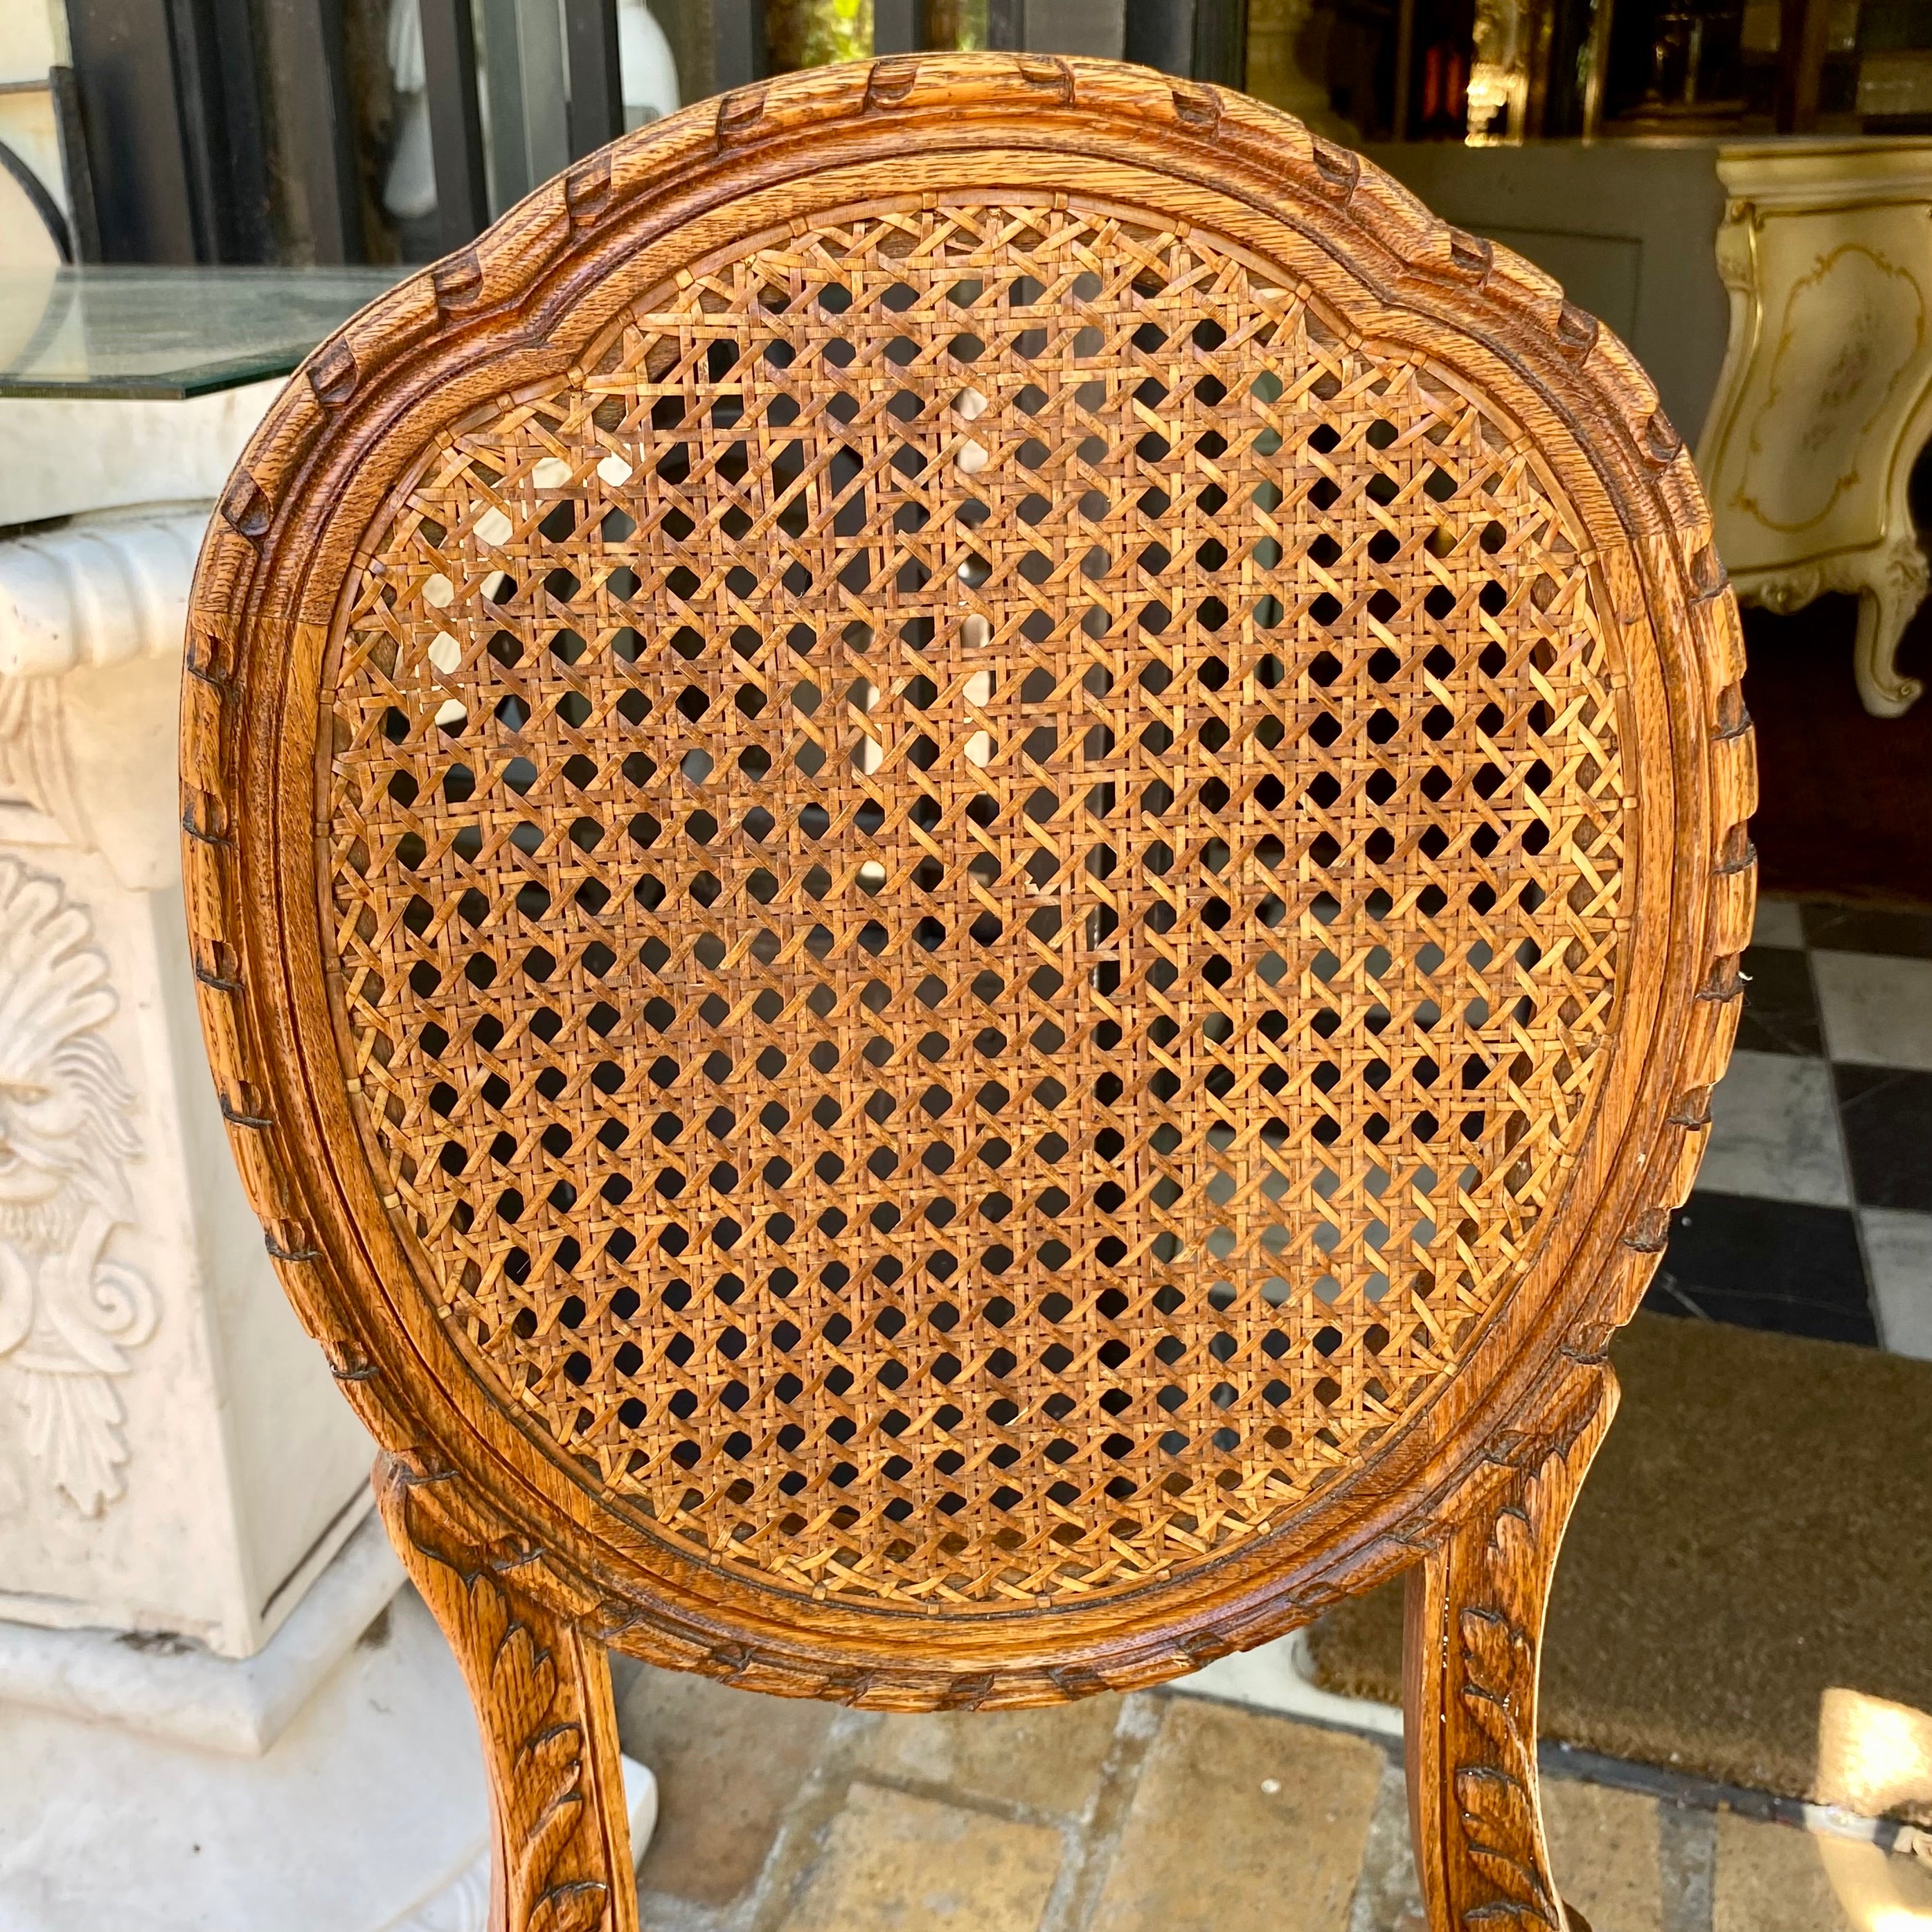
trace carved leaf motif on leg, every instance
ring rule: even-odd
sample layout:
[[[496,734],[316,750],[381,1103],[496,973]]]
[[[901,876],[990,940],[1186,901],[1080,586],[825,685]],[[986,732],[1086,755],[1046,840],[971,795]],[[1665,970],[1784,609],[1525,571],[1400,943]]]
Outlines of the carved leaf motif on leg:
[[[1577,1490],[1615,1408],[1615,1382],[1601,1364],[1576,1364],[1552,1432],[1515,1446],[1490,1491],[1443,1546],[1430,1552],[1412,1586],[1409,1732],[1418,1857],[1434,1931],[1588,1932],[1581,1918],[1562,1903],[1550,1872],[1538,1803],[1536,1711],[1538,1658],[1548,1592],[1560,1538]]]
[[[493,1932],[634,1932],[635,1904],[627,1883],[628,1840],[606,1662],[602,1648],[519,1580],[543,1568],[542,1555],[470,1514],[452,1483],[425,1479],[387,1456],[377,1465],[376,1486],[388,1530],[415,1582],[448,1637],[468,1683],[483,1738],[494,1803]]]
[[[575,1932],[598,1923],[606,1888],[596,1881],[580,1880],[545,1887],[544,1878],[566,1860],[571,1840],[581,1826],[583,1736],[578,1724],[557,1721],[559,1700],[556,1661],[524,1622],[517,1618],[502,1584],[486,1569],[464,1580],[479,1636],[489,1654],[489,1686],[484,1717],[497,1738],[513,1742],[514,1813],[522,1814],[509,1878],[511,1894],[532,1899],[532,1932]]]
[[[1534,1734],[1525,1731],[1522,1690],[1534,1684],[1538,1656],[1528,1632],[1495,1610],[1466,1607],[1460,1617],[1464,1668],[1461,1701],[1494,1747],[1490,1762],[1458,1769],[1455,1791],[1470,1856],[1504,1896],[1465,1916],[1478,1924],[1518,1922],[1556,1928],[1560,1923],[1535,1862],[1524,1853],[1537,1842],[1534,1775]],[[1528,1519],[1513,1508],[1499,1514],[1498,1534],[1513,1519],[1520,1534],[1528,1532]]]

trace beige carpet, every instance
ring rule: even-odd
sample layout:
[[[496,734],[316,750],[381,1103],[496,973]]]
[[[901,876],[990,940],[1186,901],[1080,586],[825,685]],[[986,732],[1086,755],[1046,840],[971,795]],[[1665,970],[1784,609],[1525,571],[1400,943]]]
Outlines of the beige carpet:
[[[1828,1689],[1842,1688],[1932,1712],[1932,1365],[1843,1346],[1701,1322],[1640,1316],[1613,1348],[1624,1402],[1580,1500],[1558,1565],[1543,1664],[1543,1734],[1592,1750],[1795,1798],[1816,1796],[1820,1704]],[[1402,1585],[1338,1606],[1310,1634],[1319,1681],[1341,1693],[1399,1702]]]

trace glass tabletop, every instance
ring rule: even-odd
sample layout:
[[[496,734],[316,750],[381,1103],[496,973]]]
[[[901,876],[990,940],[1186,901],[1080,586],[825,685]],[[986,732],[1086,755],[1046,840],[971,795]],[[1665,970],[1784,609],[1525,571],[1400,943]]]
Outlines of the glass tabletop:
[[[92,267],[0,270],[0,398],[180,399],[289,374],[327,334],[411,270],[405,267],[266,268]]]

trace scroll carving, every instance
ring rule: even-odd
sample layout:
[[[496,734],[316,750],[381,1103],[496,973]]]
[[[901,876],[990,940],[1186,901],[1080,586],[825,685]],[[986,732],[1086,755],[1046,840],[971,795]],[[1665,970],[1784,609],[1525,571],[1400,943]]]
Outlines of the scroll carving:
[[[1790,614],[1828,592],[1854,595],[1859,601],[1854,646],[1854,671],[1862,698],[1874,716],[1897,716],[1910,706],[1920,693],[1920,681],[1898,670],[1895,656],[1906,629],[1926,595],[1932,571],[1913,532],[1906,529],[1874,548],[1824,557],[1753,574],[1746,588],[1751,599],[1781,614]]]
[[[422,1476],[398,1458],[383,1456],[374,1474],[377,1494],[392,1540],[455,1653],[476,1706],[492,1792],[492,1900],[490,1927],[500,1932],[637,1932],[627,1822],[607,1659],[593,1637],[518,1582],[543,1564],[542,1553],[502,1532],[466,1503],[451,1478]]]
[[[0,859],[0,1364],[22,1418],[28,1456],[81,1516],[94,1518],[124,1492],[124,1412],[116,1384],[131,1367],[128,1353],[150,1338],[158,1316],[155,1297],[146,1278],[104,1252],[115,1227],[133,1217],[122,1164],[140,1151],[129,1117],[135,1102],[118,1060],[99,1032],[117,1006],[104,958],[91,947],[88,915],[66,898],[59,881],[11,859]]]
[[[0,798],[16,801],[54,820],[83,844],[89,842],[78,835],[82,818],[74,795],[73,776],[64,739],[58,681],[47,678],[0,678]]]

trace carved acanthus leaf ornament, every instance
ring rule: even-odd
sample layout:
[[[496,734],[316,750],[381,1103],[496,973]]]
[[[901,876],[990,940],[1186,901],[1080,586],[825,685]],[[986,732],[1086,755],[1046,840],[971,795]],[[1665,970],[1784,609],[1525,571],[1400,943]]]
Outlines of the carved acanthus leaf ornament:
[[[21,1416],[28,1457],[82,1516],[95,1517],[124,1491],[124,1412],[116,1384],[130,1369],[129,1352],[151,1336],[158,1312],[152,1288],[141,1274],[105,1256],[112,1229],[132,1216],[123,1164],[140,1152],[129,1116],[135,1103],[117,1058],[100,1032],[117,1004],[85,909],[68,900],[60,882],[10,858],[0,858],[0,1371]]]

